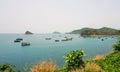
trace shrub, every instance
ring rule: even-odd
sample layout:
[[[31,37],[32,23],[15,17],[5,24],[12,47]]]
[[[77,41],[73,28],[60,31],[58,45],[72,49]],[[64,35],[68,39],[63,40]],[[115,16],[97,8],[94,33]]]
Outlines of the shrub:
[[[21,72],[15,69],[15,65],[7,64],[0,64],[0,72]]]
[[[31,72],[57,72],[57,65],[53,62],[44,62],[46,61],[42,62],[33,66],[31,69]]]
[[[65,60],[66,59],[65,63],[66,61],[66,69],[68,70],[77,68],[81,66],[83,66],[84,62],[83,61],[84,51],[82,50],[77,50],[75,51],[71,51],[71,52],[64,55]]]
[[[120,51],[120,38],[118,38],[117,43],[113,45],[114,50],[116,51]]]

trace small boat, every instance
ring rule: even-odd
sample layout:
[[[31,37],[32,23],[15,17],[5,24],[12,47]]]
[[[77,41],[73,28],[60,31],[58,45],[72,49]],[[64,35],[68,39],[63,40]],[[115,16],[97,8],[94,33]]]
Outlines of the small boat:
[[[67,37],[66,40],[72,40],[74,38],[70,37]]]
[[[101,37],[98,37],[99,40]]]
[[[22,41],[21,46],[30,46],[30,43],[28,42],[23,42]]]
[[[24,40],[22,38],[18,38],[15,40]]]
[[[51,38],[45,38],[45,40],[51,40]]]
[[[69,41],[73,39],[72,37],[63,37],[65,38],[60,41]]]
[[[59,42],[59,40],[55,40],[55,42]]]
[[[107,39],[106,37],[105,39]]]
[[[17,39],[13,41],[15,42],[19,42],[23,40],[22,38],[17,38]]]
[[[64,40],[60,40],[63,41],[68,41],[66,39],[62,39]]]
[[[14,42],[20,42],[20,40],[14,40]]]
[[[101,39],[101,41],[104,41],[104,39]]]

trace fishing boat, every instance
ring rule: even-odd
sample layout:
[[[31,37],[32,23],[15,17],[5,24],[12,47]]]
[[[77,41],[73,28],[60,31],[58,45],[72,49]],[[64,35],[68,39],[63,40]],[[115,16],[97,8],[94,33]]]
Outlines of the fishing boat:
[[[21,46],[30,46],[30,43],[28,42],[23,42],[22,41]]]
[[[55,40],[55,42],[59,42],[59,40]]]
[[[20,40],[14,40],[14,42],[20,42]]]

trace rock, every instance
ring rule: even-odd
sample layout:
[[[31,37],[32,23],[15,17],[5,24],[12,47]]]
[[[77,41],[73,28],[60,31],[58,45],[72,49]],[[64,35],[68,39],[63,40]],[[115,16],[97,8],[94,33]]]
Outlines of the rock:
[[[26,35],[29,35],[34,34],[32,32],[28,31],[25,32]]]

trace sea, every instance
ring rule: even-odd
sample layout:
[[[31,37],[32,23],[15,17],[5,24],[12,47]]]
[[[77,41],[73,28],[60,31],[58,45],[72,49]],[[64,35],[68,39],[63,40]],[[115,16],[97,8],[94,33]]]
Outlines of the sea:
[[[7,63],[11,64],[16,65],[17,69],[22,70],[24,69],[27,64],[28,67],[32,67],[34,64],[39,63],[42,61],[54,61],[59,67],[63,67],[65,64],[64,54],[65,54],[73,50],[79,50],[83,49],[85,53],[85,57],[82,59],[90,59],[96,56],[97,55],[104,55],[109,53],[113,50],[112,45],[117,42],[117,37],[107,36],[106,38],[106,36],[98,38],[99,37],[82,37],[78,34],[35,34],[31,35],[19,34],[0,34],[0,64],[4,64]],[[63,37],[71,37],[74,39],[67,41],[63,41],[61,40],[65,38]],[[30,46],[21,46],[22,41],[23,42],[29,42],[30,44]],[[22,38],[24,39],[20,42],[14,42],[15,38],[16,39],[18,38]],[[46,40],[46,38],[51,38],[48,40]],[[57,40],[59,41],[54,41]]]

